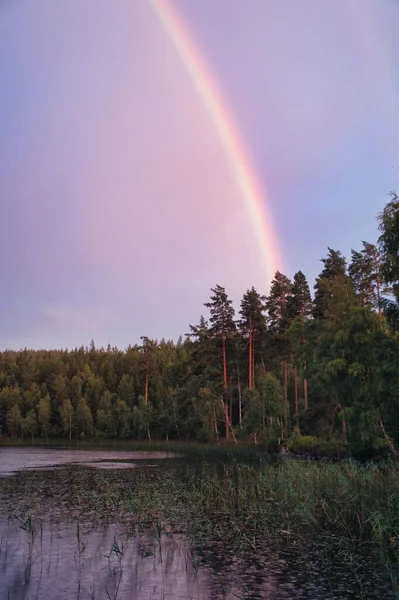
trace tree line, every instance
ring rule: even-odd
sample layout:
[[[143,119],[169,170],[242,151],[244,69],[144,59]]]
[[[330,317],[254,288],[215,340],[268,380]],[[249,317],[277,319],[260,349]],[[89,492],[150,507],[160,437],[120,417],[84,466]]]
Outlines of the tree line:
[[[339,250],[329,248],[314,287],[313,300],[305,275],[299,270],[292,279],[277,270],[266,297],[252,287],[244,293],[237,314],[224,287],[216,284],[204,306],[208,312],[176,342],[142,337],[141,342],[123,351],[111,346],[97,349],[93,340],[89,347],[55,351],[9,350],[0,353],[0,433],[11,437],[74,438],[191,439],[206,441],[252,439],[255,443],[303,435],[334,440],[354,448],[373,451],[384,445],[395,451],[399,437],[399,197],[394,192],[378,218],[379,236],[377,244],[362,241],[362,248],[352,251],[349,263]]]

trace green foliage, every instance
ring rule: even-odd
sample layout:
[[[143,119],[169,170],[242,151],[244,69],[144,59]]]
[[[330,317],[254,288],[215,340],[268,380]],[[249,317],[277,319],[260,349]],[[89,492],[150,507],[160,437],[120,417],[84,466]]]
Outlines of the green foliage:
[[[22,421],[22,432],[24,436],[26,435],[30,436],[33,441],[37,433],[38,429],[38,425],[36,411],[33,409],[31,409],[26,416]]]
[[[60,411],[61,418],[63,431],[66,436],[67,434],[70,440],[71,438],[74,419],[74,410],[71,402],[67,397],[63,402]]]
[[[276,271],[267,299],[252,287],[242,296],[238,326],[234,320],[234,307],[225,289],[219,285],[212,287],[210,301],[204,304],[209,311],[208,321],[203,315],[197,325],[190,325],[190,333],[176,342],[143,337],[141,345],[130,346],[125,350],[97,348],[94,343],[71,351],[6,351],[0,353],[0,433],[13,438],[38,436],[72,439],[84,436],[108,439],[172,439],[218,442],[227,437],[229,420],[239,439],[276,441],[287,436],[293,423],[306,436],[302,439],[292,435],[289,444],[311,446],[309,435],[317,438],[317,451],[338,443],[363,456],[381,454],[383,447],[394,451],[399,442],[399,258],[399,200],[394,194],[379,218],[380,237],[378,247],[365,241],[360,252],[353,251],[347,276],[346,259],[339,251],[329,248],[316,284],[313,308],[306,276],[299,270],[292,280]]]
[[[50,424],[51,420],[51,412],[50,397],[48,393],[45,397],[41,399],[38,405],[38,422],[42,436],[47,437]]]
[[[248,332],[251,323],[254,332],[260,336],[266,331],[266,319],[264,313],[266,309],[264,302],[265,298],[263,297],[253,287],[245,292],[241,301],[240,316],[241,314],[240,329],[244,332]]]
[[[284,415],[283,393],[281,384],[275,375],[262,371],[258,374],[257,383],[260,393],[262,402],[263,416],[267,420],[269,432],[271,436],[277,436],[281,430],[280,421]]]
[[[380,236],[378,241],[383,257],[382,272],[387,283],[399,282],[399,198],[397,194],[393,192],[390,194],[391,199],[386,205],[383,211],[378,217],[379,223]]]
[[[259,392],[255,389],[250,389],[246,388],[243,393],[244,407],[243,423],[248,433],[252,433],[256,437],[262,427],[262,421],[264,412],[262,400]]]
[[[399,332],[399,198],[397,194],[392,191],[391,198],[378,218],[379,222],[379,229],[381,234],[378,241],[380,250],[382,254],[382,260],[381,271],[385,283],[391,286],[391,297],[385,298],[383,300],[384,311],[388,321],[393,329]]]
[[[329,440],[319,439],[315,436],[309,435],[302,435],[295,430],[288,439],[286,443],[287,449],[294,454],[305,455],[313,457],[337,457],[342,458],[348,455],[348,450],[339,438],[332,438]]]
[[[82,397],[78,402],[76,410],[76,426],[78,435],[83,436],[91,433],[93,426],[93,417],[85,398]]]
[[[377,247],[367,242],[363,241],[363,248],[361,252],[351,251],[352,260],[348,271],[353,283],[354,288],[364,306],[381,310],[382,306],[382,297],[389,294],[390,290],[388,286],[384,285],[382,274],[382,256]]]
[[[305,436],[301,435],[295,430],[288,439],[286,443],[288,449],[293,452],[300,453],[306,452],[313,451],[318,447],[318,440],[316,436]]]
[[[298,271],[294,276],[294,278],[290,296],[288,302],[288,311],[291,321],[297,317],[301,316],[304,318],[310,316],[312,311],[312,301],[309,286],[306,278],[302,271]]]
[[[7,425],[9,430],[11,434],[14,438],[20,435],[23,421],[20,410],[18,404],[12,404],[7,412]]]
[[[333,296],[331,288],[333,281],[337,278],[344,278],[346,275],[346,259],[342,256],[341,252],[328,248],[328,256],[320,261],[324,263],[324,268],[317,279],[314,287],[315,291],[313,314],[314,318],[324,318],[326,310],[333,300]]]
[[[209,309],[210,315],[211,331],[213,335],[220,337],[221,336],[227,336],[235,332],[236,328],[234,320],[234,316],[235,312],[231,300],[229,300],[224,287],[216,284],[216,287],[211,289],[213,293],[210,299],[211,300],[203,305]]]
[[[281,335],[284,334],[289,326],[290,320],[289,308],[292,292],[292,284],[289,278],[283,274],[277,271],[271,284],[270,293],[266,300],[267,319],[268,325],[270,331]]]
[[[214,442],[219,440],[219,424],[224,418],[223,406],[221,400],[222,397],[209,388],[200,388],[198,396],[195,406],[199,422],[202,422],[202,428],[198,436],[201,441]]]

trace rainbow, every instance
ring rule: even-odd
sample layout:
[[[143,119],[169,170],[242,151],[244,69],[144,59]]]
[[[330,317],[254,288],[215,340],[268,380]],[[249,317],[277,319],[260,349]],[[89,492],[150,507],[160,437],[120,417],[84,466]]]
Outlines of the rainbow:
[[[281,268],[281,258],[265,195],[260,184],[251,167],[251,162],[231,113],[216,82],[186,27],[169,0],[149,0],[166,33],[173,43],[199,94],[218,135],[230,164],[238,185],[252,224],[266,270],[268,278],[272,278],[277,268]]]

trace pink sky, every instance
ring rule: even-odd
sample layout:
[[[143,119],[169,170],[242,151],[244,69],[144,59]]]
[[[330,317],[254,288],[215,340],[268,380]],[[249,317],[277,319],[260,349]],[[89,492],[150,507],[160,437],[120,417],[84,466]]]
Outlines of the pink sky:
[[[84,1],[20,0],[0,13],[0,82],[5,93],[0,101],[0,172],[4,188],[0,230],[0,273],[5,291],[1,298],[0,346],[74,346],[95,339],[98,344],[115,343],[123,347],[143,335],[173,337],[188,331],[188,322],[197,322],[213,285],[224,285],[238,308],[240,297],[252,284],[265,294],[274,273],[266,272],[248,212],[219,139],[199,97],[171,41],[167,38],[148,2],[89,0]],[[396,55],[399,13],[389,0],[339,0],[335,3],[258,0],[176,0],[172,2],[192,32],[219,83],[251,151],[261,184],[270,190],[270,207],[288,276],[300,268],[311,278],[317,274],[328,244],[345,251],[377,235],[374,217],[386,200],[385,194],[397,184],[399,63]]]

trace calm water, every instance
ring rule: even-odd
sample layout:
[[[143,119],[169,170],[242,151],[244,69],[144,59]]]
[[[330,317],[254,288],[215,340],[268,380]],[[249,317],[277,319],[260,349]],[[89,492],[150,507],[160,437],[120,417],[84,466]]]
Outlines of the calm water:
[[[269,599],[273,600],[304,599],[396,598],[389,580],[378,572],[372,553],[359,549],[359,557],[351,554],[335,562],[334,556],[327,557],[321,540],[310,540],[305,552],[286,536],[280,536],[278,543],[272,532],[264,534],[262,543],[255,548],[247,544],[244,549],[226,544],[217,527],[199,552],[185,536],[164,527],[159,529],[152,523],[138,525],[124,516],[102,522],[86,506],[68,506],[68,495],[58,502],[57,490],[51,490],[52,477],[56,488],[59,483],[60,470],[67,471],[70,483],[78,476],[84,480],[87,474],[88,490],[81,490],[90,496],[90,477],[97,477],[97,467],[106,466],[104,483],[120,468],[150,469],[156,474],[172,473],[172,477],[179,477],[179,469],[191,468],[186,462],[165,453],[153,453],[0,448],[0,472],[5,484],[0,495],[0,599],[31,600],[71,599],[169,600]],[[18,491],[27,485],[39,488],[30,491],[47,500],[43,514],[33,505],[22,509]],[[342,541],[338,540],[332,552],[340,553]]]
[[[61,467],[67,465],[83,465],[95,467],[115,468],[116,465],[119,468],[133,468],[144,461],[155,459],[159,460],[171,458],[177,456],[171,453],[163,452],[104,451],[96,450],[78,450],[43,448],[22,448],[0,447],[0,476],[10,475],[19,471],[26,469],[45,469]]]

